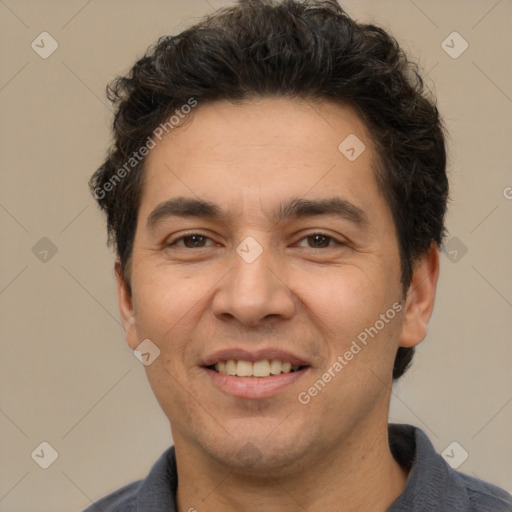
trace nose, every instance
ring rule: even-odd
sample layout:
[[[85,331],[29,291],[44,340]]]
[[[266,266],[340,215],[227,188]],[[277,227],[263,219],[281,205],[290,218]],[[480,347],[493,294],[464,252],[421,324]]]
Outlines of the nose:
[[[264,249],[262,253],[252,262],[247,261],[237,253],[233,253],[233,267],[220,282],[212,304],[213,313],[219,318],[228,319],[235,319],[247,326],[254,326],[266,322],[271,318],[291,319],[295,313],[296,303],[292,292],[285,282],[285,277],[279,269],[283,266],[278,264],[277,257],[270,254],[270,249]]]

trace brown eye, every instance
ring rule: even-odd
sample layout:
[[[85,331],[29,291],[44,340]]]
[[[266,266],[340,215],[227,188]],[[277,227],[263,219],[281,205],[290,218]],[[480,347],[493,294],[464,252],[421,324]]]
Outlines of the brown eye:
[[[183,237],[184,244],[185,246],[190,248],[197,247],[202,247],[204,246],[204,242],[207,238],[201,235],[191,235],[189,236]]]
[[[201,248],[205,247],[206,241],[210,240],[210,238],[198,233],[194,233],[192,234],[183,236],[176,239],[168,244],[168,247],[179,246],[177,247],[194,248]]]
[[[321,249],[325,249],[330,248],[336,245],[340,246],[344,244],[326,234],[322,233],[313,233],[304,237],[303,237],[299,243],[300,246],[305,247],[300,243],[305,240],[307,244],[306,248]]]
[[[328,247],[330,242],[333,238],[320,234],[315,234],[307,236],[309,243],[310,241],[311,246],[315,248],[323,248]]]

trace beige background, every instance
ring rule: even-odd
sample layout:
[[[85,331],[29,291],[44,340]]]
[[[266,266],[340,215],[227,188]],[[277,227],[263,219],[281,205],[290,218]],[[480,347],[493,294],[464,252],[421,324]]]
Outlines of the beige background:
[[[106,249],[104,222],[88,192],[86,182],[103,157],[110,135],[111,110],[104,100],[105,84],[132,64],[159,35],[176,33],[216,7],[230,4],[219,0],[102,1],[0,0],[2,72],[0,82],[1,144],[0,220],[2,227],[0,286],[0,312],[2,321],[0,510],[4,512],[42,512],[79,511],[99,497],[128,482],[144,476],[161,452],[171,443],[169,427],[148,386],[143,368],[124,343],[115,296],[111,253]],[[395,389],[390,419],[422,426],[440,453],[455,440],[470,454],[459,469],[512,490],[512,386],[510,369],[512,320],[511,237],[512,188],[512,90],[510,62],[512,51],[512,2],[508,0],[392,0],[341,1],[354,18],[374,22],[391,31],[421,65],[435,91],[450,134],[449,146],[452,199],[448,221],[452,256],[443,255],[437,305],[427,338],[419,349],[413,368]],[[48,31],[60,46],[48,59],[42,59],[30,46],[42,31]],[[43,440],[58,452],[58,459],[45,471],[30,456]],[[441,42],[456,30],[470,46],[455,60],[442,49]],[[43,263],[31,250],[42,237],[50,238],[58,252]]]

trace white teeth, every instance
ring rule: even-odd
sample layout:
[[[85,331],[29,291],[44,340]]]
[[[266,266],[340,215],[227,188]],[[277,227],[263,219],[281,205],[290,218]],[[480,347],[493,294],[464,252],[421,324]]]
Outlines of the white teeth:
[[[252,367],[253,366],[251,362],[243,360],[239,360],[237,364],[236,371],[237,376],[243,377],[247,377],[252,376],[253,372]]]
[[[267,359],[262,361],[254,362],[252,370],[252,374],[257,377],[268,377],[270,374],[270,365]]]
[[[288,361],[283,362],[279,360],[263,360],[252,363],[252,362],[245,360],[232,360],[218,362],[215,366],[216,371],[222,374],[241,377],[267,377],[271,375],[278,375],[282,373],[289,373],[298,370],[300,366],[294,366]]]
[[[282,364],[280,360],[271,360],[270,365],[270,373],[274,375],[277,375],[281,373],[281,370]]]
[[[288,373],[292,370],[291,369],[292,366],[290,362],[283,362],[282,365],[282,372],[284,373]]]
[[[234,375],[233,376],[237,374],[237,365],[235,361],[233,360],[230,360],[226,361],[226,367],[225,365],[226,374],[230,375]]]

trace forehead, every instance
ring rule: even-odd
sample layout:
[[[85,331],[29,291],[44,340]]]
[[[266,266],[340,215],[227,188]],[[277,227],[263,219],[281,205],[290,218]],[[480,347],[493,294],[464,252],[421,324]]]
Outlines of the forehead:
[[[184,123],[164,137],[148,155],[145,165],[145,181],[141,204],[141,218],[149,215],[151,207],[174,196],[199,198],[218,203],[240,215],[243,209],[271,211],[286,198],[299,197],[332,197],[336,192],[363,208],[375,202],[379,195],[374,171],[375,163],[375,150],[365,125],[353,107],[335,103],[279,98],[262,98],[234,104],[225,100],[197,106]]]

